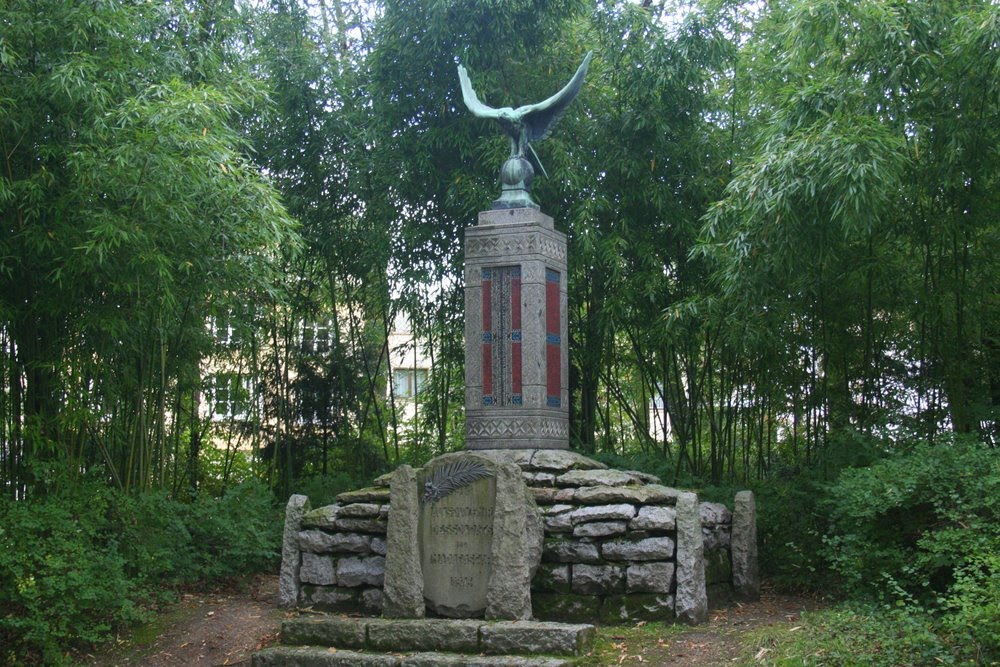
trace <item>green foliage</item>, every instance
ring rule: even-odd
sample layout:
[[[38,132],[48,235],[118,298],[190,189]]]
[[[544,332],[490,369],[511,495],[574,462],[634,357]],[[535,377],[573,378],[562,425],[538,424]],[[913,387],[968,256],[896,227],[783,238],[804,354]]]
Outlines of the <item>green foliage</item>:
[[[847,469],[829,489],[826,505],[831,524],[826,555],[846,586],[855,596],[867,592],[887,600],[911,599],[925,605],[934,605],[938,597],[950,589],[959,570],[967,566],[968,556],[981,557],[1000,546],[1000,506],[995,501],[1000,495],[1000,457],[996,450],[962,440],[933,447],[919,443],[910,452],[890,457],[867,468]]]
[[[845,470],[829,491],[824,503],[831,523],[823,553],[850,596],[904,607],[914,614],[934,612],[939,631],[985,656],[998,656],[996,612],[1000,605],[1000,571],[996,554],[1000,552],[1000,456],[996,450],[966,440],[958,439],[932,447],[922,442],[904,454],[893,456],[866,468]]]
[[[269,490],[255,483],[232,489],[220,498],[200,496],[185,504],[158,493],[130,496],[115,492],[99,481],[86,480],[66,487],[66,491],[33,500],[0,502],[0,609],[0,642],[5,648],[0,660],[16,661],[29,655],[39,657],[49,664],[63,662],[65,650],[104,641],[123,626],[148,618],[148,607],[175,586],[242,575],[275,565],[280,541],[280,513],[275,510]]]
[[[763,576],[769,577],[779,589],[819,591],[827,594],[838,591],[839,582],[830,576],[829,567],[823,558],[824,536],[827,525],[827,517],[821,506],[825,486],[806,473],[798,477],[772,479],[753,486],[757,504],[759,558]]]
[[[140,605],[145,592],[132,589],[127,573],[127,558],[122,552],[119,536],[108,516],[116,499],[115,494],[102,485],[90,483],[74,487],[71,492],[51,497],[43,502],[0,502],[0,620],[0,643],[4,648],[0,659],[14,662],[18,656],[37,651],[46,663],[62,662],[62,649],[71,644],[93,643],[106,639],[114,628],[143,618]]]
[[[738,664],[788,667],[834,665],[847,667],[912,665],[925,666],[944,664],[970,664],[960,645],[950,645],[934,632],[933,619],[926,615],[914,614],[904,610],[888,610],[845,606],[825,611],[804,613],[794,632],[785,626],[757,630],[751,636]]]

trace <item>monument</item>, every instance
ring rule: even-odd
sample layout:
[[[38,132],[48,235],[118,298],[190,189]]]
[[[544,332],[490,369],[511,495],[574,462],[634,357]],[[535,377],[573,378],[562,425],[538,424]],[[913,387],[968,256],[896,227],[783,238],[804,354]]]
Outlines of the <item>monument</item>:
[[[458,67],[464,102],[474,115],[497,120],[510,140],[511,154],[500,169],[501,195],[490,210],[479,213],[478,225],[465,229],[465,380],[466,448],[471,449],[568,449],[567,253],[565,235],[555,229],[552,218],[542,213],[529,194],[535,166],[545,173],[530,142],[545,138],[580,90],[592,56],[589,52],[568,84],[545,101],[515,109],[505,107],[496,110],[480,102],[464,67]]]
[[[501,195],[465,234],[465,374],[466,450],[436,457],[417,470],[407,464],[376,480],[374,487],[339,494],[336,504],[312,510],[306,497],[294,495],[287,504],[279,595],[281,603],[304,613],[282,625],[282,644],[254,654],[253,666],[310,664],[428,666],[446,665],[568,667],[593,644],[594,620],[614,623],[654,620],[705,621],[709,605],[759,595],[754,502],[751,492],[738,493],[734,513],[721,504],[699,502],[697,495],[661,485],[656,477],[637,471],[620,471],[568,450],[567,240],[530,196],[535,170],[546,173],[530,143],[545,138],[580,90],[591,59],[589,52],[569,82],[557,93],[539,104],[495,109],[481,103],[463,66],[457,68],[465,103],[474,115],[496,120],[510,140],[511,152],[500,170]],[[359,617],[309,615],[326,610],[366,614]]]

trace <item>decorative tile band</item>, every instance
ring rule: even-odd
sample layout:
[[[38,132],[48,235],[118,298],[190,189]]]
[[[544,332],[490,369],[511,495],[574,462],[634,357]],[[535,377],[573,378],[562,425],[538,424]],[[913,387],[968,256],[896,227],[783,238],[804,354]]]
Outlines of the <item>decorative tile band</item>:
[[[518,265],[482,268],[482,361],[483,405],[496,406],[523,405],[522,350],[522,268]]]
[[[545,299],[546,315],[546,390],[547,398],[546,403],[548,407],[561,407],[561,335],[560,288],[560,273],[551,269],[546,269]]]

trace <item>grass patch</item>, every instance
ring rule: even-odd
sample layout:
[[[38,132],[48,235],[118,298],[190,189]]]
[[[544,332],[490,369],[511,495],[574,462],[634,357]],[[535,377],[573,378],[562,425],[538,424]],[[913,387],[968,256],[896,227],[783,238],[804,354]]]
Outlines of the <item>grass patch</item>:
[[[659,622],[639,622],[633,625],[598,626],[593,650],[577,664],[584,666],[600,666],[620,664],[622,656],[644,656],[645,661],[650,661],[650,652],[665,651],[665,646],[675,637],[689,630],[689,626]]]
[[[741,666],[798,666],[825,665],[873,667],[877,666],[970,665],[988,664],[960,654],[958,647],[950,646],[934,631],[930,617],[901,610],[895,610],[842,606],[833,609],[804,613],[798,623],[755,629],[743,637],[744,649],[737,664]]]

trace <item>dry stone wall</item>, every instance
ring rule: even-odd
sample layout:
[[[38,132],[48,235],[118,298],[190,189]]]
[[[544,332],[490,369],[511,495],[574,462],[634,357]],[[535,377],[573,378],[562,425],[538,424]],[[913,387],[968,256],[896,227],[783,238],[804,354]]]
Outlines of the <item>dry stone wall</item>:
[[[753,597],[757,573],[752,493],[742,491],[738,505],[739,543],[734,545],[734,513],[720,503],[699,503],[696,495],[664,486],[653,476],[635,471],[612,470],[598,462],[567,450],[478,450],[476,455],[518,465],[545,524],[542,561],[531,582],[531,601],[534,617],[545,620],[620,622],[636,620],[678,620],[695,623],[705,620],[708,607],[727,604],[735,597]],[[287,512],[282,572],[282,602],[289,606],[378,614],[383,610],[390,475],[384,475],[372,488],[340,494],[336,504],[309,511],[305,497],[293,496]],[[386,600],[386,613],[393,616],[393,600]]]

